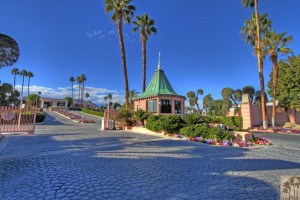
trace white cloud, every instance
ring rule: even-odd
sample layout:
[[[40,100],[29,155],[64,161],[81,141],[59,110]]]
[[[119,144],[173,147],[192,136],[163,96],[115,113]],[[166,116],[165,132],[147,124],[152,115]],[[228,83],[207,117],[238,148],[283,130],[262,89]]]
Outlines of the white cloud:
[[[84,93],[89,93],[90,97],[89,98],[93,103],[100,104],[105,104],[104,98],[107,94],[111,93],[113,97],[112,101],[115,102],[121,103],[125,102],[125,98],[123,94],[120,91],[116,90],[112,90],[104,88],[89,87],[87,86],[86,85]],[[34,85],[30,86],[30,94],[35,94],[39,92],[41,92],[41,96],[43,97],[54,98],[58,98],[71,97],[72,95],[72,89],[70,86],[66,87],[60,87],[54,88],[39,86]],[[74,98],[77,99],[78,97],[78,85],[74,85]],[[28,88],[27,86],[24,86],[23,91],[23,96],[27,96],[27,92]],[[16,85],[16,89],[20,91],[21,91],[21,85]]]
[[[115,28],[110,29],[112,30],[94,30],[93,32],[85,33],[88,37],[90,39],[98,41],[104,39],[113,40],[111,39],[118,38],[118,30]],[[135,42],[136,40],[135,38],[130,36],[130,34],[129,34],[124,31],[123,30],[123,35],[124,39],[130,42]]]

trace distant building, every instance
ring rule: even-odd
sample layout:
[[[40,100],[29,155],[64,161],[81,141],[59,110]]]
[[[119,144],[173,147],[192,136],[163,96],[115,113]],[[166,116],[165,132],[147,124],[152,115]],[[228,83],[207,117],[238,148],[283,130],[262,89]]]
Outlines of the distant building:
[[[179,95],[174,91],[165,74],[160,65],[160,60],[159,58],[158,68],[155,72],[145,92],[138,97],[134,101],[134,110],[136,111],[140,109],[150,112],[157,115],[179,115],[184,116],[184,108],[185,96]]]
[[[40,101],[40,107],[43,108],[47,108],[51,106],[58,106],[68,108],[68,101],[64,99],[60,99],[48,98],[41,98]]]

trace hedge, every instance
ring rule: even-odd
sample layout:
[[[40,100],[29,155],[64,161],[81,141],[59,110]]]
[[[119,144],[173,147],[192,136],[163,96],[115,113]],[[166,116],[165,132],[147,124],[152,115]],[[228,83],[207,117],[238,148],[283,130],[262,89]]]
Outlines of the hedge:
[[[97,116],[102,117],[104,117],[104,114],[101,112],[96,111],[87,109],[86,108],[82,108],[82,112],[85,113]]]
[[[45,118],[46,118],[46,114],[43,112],[37,112],[36,115],[36,123],[39,123],[44,122]],[[22,116],[28,115],[32,115],[32,113],[23,113]]]
[[[154,116],[150,116],[147,120],[146,128],[152,131],[158,132],[159,131],[165,131],[169,133],[179,133],[181,128],[184,127],[185,124],[181,117],[176,115],[164,116],[160,116],[152,115]]]
[[[222,123],[226,126],[229,126],[233,128],[242,128],[242,117],[234,116],[235,117],[225,116],[219,116],[218,118],[220,119],[221,123]]]
[[[226,126],[230,126],[232,128],[242,128],[242,117],[234,116],[207,116],[204,118],[206,122],[211,123],[221,123],[225,125]]]

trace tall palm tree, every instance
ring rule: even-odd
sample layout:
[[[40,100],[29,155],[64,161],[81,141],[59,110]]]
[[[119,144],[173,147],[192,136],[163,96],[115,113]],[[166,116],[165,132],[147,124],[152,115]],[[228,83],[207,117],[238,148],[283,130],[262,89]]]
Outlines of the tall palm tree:
[[[142,65],[143,63],[142,72],[142,92],[144,92],[146,88],[146,44],[150,35],[153,33],[157,33],[157,29],[154,27],[155,21],[148,16],[147,14],[144,14],[139,17],[137,16],[136,18],[137,20],[133,22],[136,26],[133,30],[134,32],[138,32],[136,31],[140,30],[140,38],[142,45]]]
[[[22,83],[21,94],[20,107],[20,111],[22,109],[23,99],[23,92],[24,82],[24,78],[27,77],[27,71],[26,70],[22,70],[20,73],[20,76],[22,76]]]
[[[123,37],[123,22],[127,23],[131,23],[131,20],[134,14],[135,8],[135,6],[131,5],[131,0],[105,0],[104,4],[105,4],[105,13],[112,12],[111,20],[115,23],[117,24],[118,29],[118,33],[119,39],[122,58],[122,66],[123,70],[125,87],[126,109],[128,109],[129,103],[129,86],[127,73],[126,58],[125,47]]]
[[[16,78],[17,74],[18,76],[19,74],[20,73],[18,68],[13,68],[11,72],[14,77],[14,83],[13,90],[15,90]]]
[[[263,65],[263,58],[261,48],[261,26],[259,19],[258,4],[258,0],[242,0],[242,2],[243,6],[247,8],[248,7],[254,8],[255,12],[254,11],[255,29],[255,37],[254,41],[255,45],[255,53],[257,57],[258,67],[259,74],[260,84],[262,95],[262,113],[263,129],[267,129],[268,127],[267,114],[266,104],[266,100],[264,97],[265,90],[264,85]]]
[[[30,85],[30,79],[35,76],[34,75],[32,72],[28,71],[27,73],[28,81],[28,96],[30,91],[29,89]]]
[[[83,74],[79,77],[81,78],[82,87],[81,90],[82,88],[81,95],[81,104],[83,107],[83,103],[84,89],[84,84],[86,81],[87,80],[85,74]]]
[[[71,81],[72,93],[72,99],[74,99],[73,92],[73,84],[75,81],[75,79],[72,75],[69,79],[70,83]]]
[[[273,31],[269,31],[266,35],[262,43],[263,47],[267,54],[269,54],[273,65],[273,83],[272,90],[273,88],[273,93],[272,98],[273,96],[272,115],[272,127],[275,127],[275,119],[276,109],[275,105],[276,97],[276,93],[278,78],[278,54],[285,54],[292,53],[291,49],[286,47],[286,45],[292,41],[292,36],[286,36],[286,33],[282,33],[278,34]]]
[[[81,98],[81,88],[82,80],[81,76],[77,76],[76,80],[78,84],[79,98],[80,100]]]
[[[265,93],[264,85],[263,66],[263,61],[261,53],[261,37],[260,39],[261,33],[259,19],[258,4],[258,0],[242,0],[242,2],[243,6],[247,8],[248,7],[254,8],[255,12],[256,33],[255,36],[255,52],[257,56],[258,64],[258,68],[260,81],[260,85],[262,94],[262,112],[263,128],[266,129],[268,128],[267,115],[266,105],[266,101],[264,97],[264,91]]]

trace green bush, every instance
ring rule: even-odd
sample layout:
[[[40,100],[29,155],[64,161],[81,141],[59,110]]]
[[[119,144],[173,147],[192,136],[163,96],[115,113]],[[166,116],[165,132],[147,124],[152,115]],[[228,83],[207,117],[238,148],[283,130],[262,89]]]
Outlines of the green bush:
[[[120,113],[119,116],[120,119],[123,120],[124,120],[126,126],[132,126],[133,124],[133,119],[132,121],[133,114],[133,110],[123,108]]]
[[[82,108],[82,112],[85,113],[97,116],[102,117],[105,115],[101,112],[96,111],[87,109],[86,108]]]
[[[229,126],[233,128],[234,129],[238,128],[241,129],[242,127],[242,117],[234,116],[235,117],[227,116],[220,116],[218,117],[220,121],[220,122],[226,126]]]
[[[212,139],[217,138],[218,141],[227,140],[233,141],[232,140],[234,139],[234,135],[232,134],[228,131],[223,130],[217,127],[212,127],[214,128],[210,128],[209,131],[208,135],[204,138],[208,139]]]
[[[45,121],[44,120],[46,119],[46,114],[42,112],[38,112],[37,114],[36,112],[36,123],[40,123]]]
[[[197,124],[195,125],[190,125],[186,126],[181,129],[180,130],[180,134],[185,135],[187,137],[197,137],[202,136],[204,138],[208,135],[210,127],[206,124]]]
[[[181,116],[177,115],[171,115],[169,116],[163,116],[161,119],[161,126],[163,130],[168,132],[169,133],[179,133],[181,128],[183,128],[185,124]]]
[[[165,131],[169,133],[179,133],[181,128],[183,127],[185,123],[184,122],[181,117],[177,115],[163,116],[158,116],[152,115],[154,116],[150,116],[147,120],[146,128],[152,131],[157,131],[155,132],[161,131]]]
[[[193,113],[185,115],[184,120],[186,124],[191,125],[200,124],[205,122],[204,117],[196,113]]]
[[[46,114],[43,112],[37,112],[36,115],[36,121],[34,122],[39,123],[44,122],[45,118],[46,118]],[[33,118],[33,114],[30,112],[24,112],[26,113],[22,113],[22,118],[26,116],[31,115]]]
[[[146,127],[148,129],[152,131],[153,131],[157,132],[163,130],[162,125],[161,127],[162,122],[161,117],[162,119],[162,116],[152,115],[153,116],[149,116],[147,120]]]

